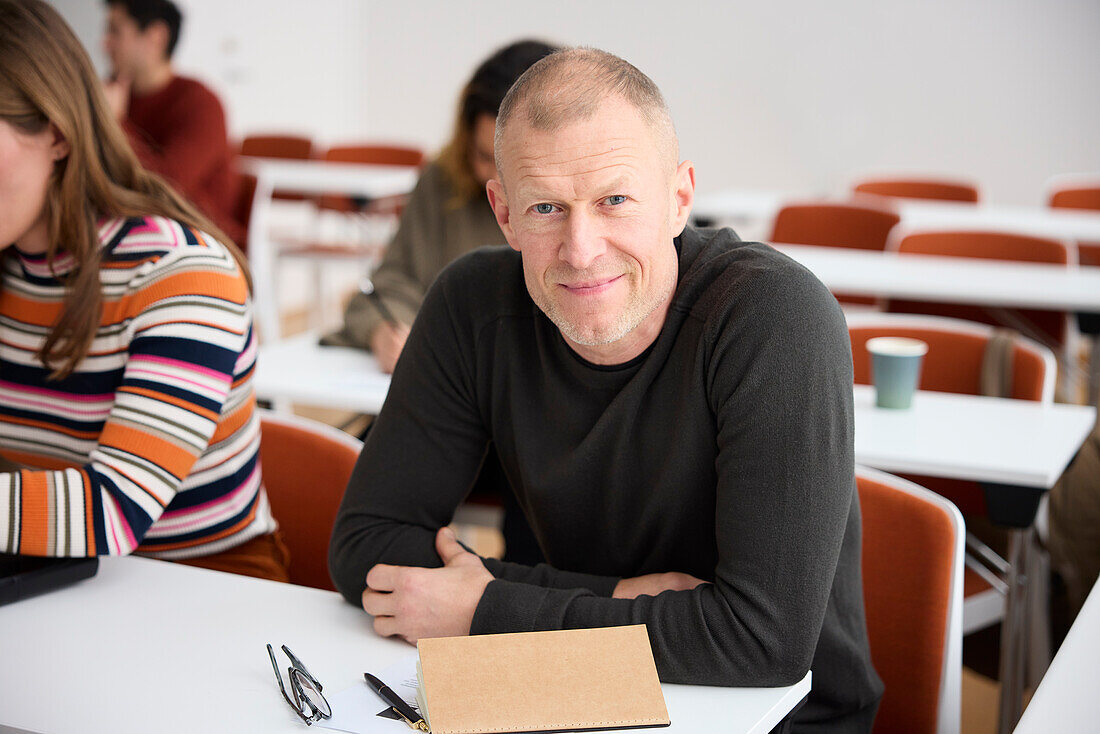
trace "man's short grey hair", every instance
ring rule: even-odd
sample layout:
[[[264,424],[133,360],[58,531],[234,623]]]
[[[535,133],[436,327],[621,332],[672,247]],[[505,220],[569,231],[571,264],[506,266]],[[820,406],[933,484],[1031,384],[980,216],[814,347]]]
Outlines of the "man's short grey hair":
[[[624,59],[599,49],[579,47],[564,49],[542,58],[521,75],[505,96],[501,104],[496,123],[494,149],[497,170],[502,171],[501,149],[505,131],[517,115],[536,130],[554,131],[571,122],[590,119],[608,97],[618,96],[632,105],[653,130],[659,146],[675,168],[678,156],[678,145],[675,131],[667,104],[657,85],[646,75]]]

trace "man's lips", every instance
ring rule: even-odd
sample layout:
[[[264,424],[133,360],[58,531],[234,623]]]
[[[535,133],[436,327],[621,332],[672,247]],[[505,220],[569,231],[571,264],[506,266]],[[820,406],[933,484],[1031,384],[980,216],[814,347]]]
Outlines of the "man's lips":
[[[570,293],[578,295],[589,295],[601,293],[609,288],[620,279],[624,276],[621,274],[614,276],[581,282],[571,283],[560,283],[559,285],[564,288]]]

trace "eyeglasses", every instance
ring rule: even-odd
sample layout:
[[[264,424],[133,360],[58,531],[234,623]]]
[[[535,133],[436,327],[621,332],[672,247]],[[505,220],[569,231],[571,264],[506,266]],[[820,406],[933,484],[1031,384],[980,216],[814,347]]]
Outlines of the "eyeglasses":
[[[307,726],[317,721],[331,717],[331,707],[322,693],[322,685],[312,675],[296,655],[286,646],[282,644],[281,649],[291,661],[291,666],[286,669],[293,699],[288,693],[283,681],[275,655],[271,645],[267,644],[267,649],[282,696]]]

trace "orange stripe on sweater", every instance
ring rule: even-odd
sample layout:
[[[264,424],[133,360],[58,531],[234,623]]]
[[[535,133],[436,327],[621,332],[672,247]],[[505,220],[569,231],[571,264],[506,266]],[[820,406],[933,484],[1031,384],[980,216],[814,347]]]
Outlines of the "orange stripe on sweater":
[[[108,423],[105,427],[99,442],[101,446],[117,448],[147,459],[179,479],[184,479],[197,459],[197,455],[155,435],[122,424]],[[157,498],[161,505],[165,504],[162,498]]]
[[[80,473],[83,484],[85,496],[85,517],[86,521],[85,526],[87,555],[92,556],[97,554],[94,520],[92,506],[92,490],[90,478],[87,472],[82,470]]]
[[[46,472],[22,470],[21,475],[22,490],[21,495],[20,554],[43,556],[48,553],[49,525],[50,521],[47,494],[49,490],[48,476]]]
[[[14,320],[33,326],[48,328],[53,326],[57,321],[63,309],[63,304],[59,302],[42,301],[23,297],[19,294],[14,292],[5,292],[3,299],[3,312]]]
[[[181,408],[198,416],[213,421],[217,421],[219,417],[218,413],[177,397],[147,388],[131,386],[124,386],[119,388],[119,392],[149,398],[163,403]]]
[[[145,288],[126,299],[131,314],[143,311],[152,304],[163,299],[184,296],[205,296],[223,299],[239,304],[243,304],[248,295],[247,285],[240,271],[230,273],[207,270],[201,270],[174,274],[151,283]]]
[[[211,443],[215,443],[226,439],[239,430],[249,421],[253,414],[254,404],[252,401],[247,401],[239,408],[231,413],[224,415],[217,427],[214,434],[211,439]]]
[[[58,470],[73,468],[79,468],[82,464],[61,459],[32,453],[12,450],[4,450],[0,455],[9,460],[35,469]]]

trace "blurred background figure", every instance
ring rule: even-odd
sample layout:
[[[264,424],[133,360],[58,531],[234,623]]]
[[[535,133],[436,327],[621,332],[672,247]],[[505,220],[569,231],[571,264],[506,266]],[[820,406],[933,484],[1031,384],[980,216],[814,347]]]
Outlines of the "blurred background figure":
[[[182,22],[181,12],[171,0],[107,0],[108,15],[103,45],[111,66],[111,76],[104,87],[112,111],[121,124],[144,167],[166,178],[237,243],[244,244],[244,227],[233,214],[240,186],[234,171],[235,154],[229,143],[224,108],[215,94],[198,80],[176,75],[171,59],[179,39]]]
[[[499,49],[479,66],[461,93],[452,138],[436,159],[425,168],[402,215],[398,229],[377,271],[370,277],[374,292],[368,295],[369,286],[354,295],[347,308],[342,330],[326,338],[327,343],[347,344],[372,350],[384,372],[392,372],[428,287],[444,267],[458,257],[481,246],[506,244],[486,198],[485,183],[496,175],[494,159],[495,120],[503,97],[518,77],[535,62],[556,49],[540,41],[523,40]]]

